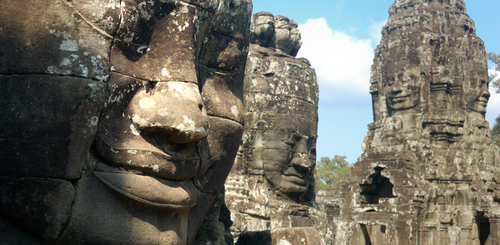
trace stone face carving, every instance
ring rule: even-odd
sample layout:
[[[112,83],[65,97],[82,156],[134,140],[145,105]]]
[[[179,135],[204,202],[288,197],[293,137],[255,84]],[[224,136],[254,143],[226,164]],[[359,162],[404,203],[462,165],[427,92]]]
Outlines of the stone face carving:
[[[498,222],[500,213],[498,193],[500,188],[500,159],[497,147],[490,143],[489,126],[484,117],[489,96],[488,87],[487,64],[483,42],[476,36],[473,22],[466,12],[463,0],[432,1],[426,0],[396,0],[390,9],[388,24],[382,29],[383,37],[376,51],[372,68],[370,92],[373,100],[374,123],[370,124],[368,134],[363,143],[364,154],[350,169],[336,189],[333,207],[340,210],[333,218],[336,232],[336,244],[490,244],[500,242]]]
[[[318,90],[315,73],[306,59],[297,59],[285,52],[292,42],[298,50],[301,41],[293,39],[296,37],[300,38],[296,25],[292,28],[294,22],[283,16],[274,16],[274,22],[270,22],[272,14],[264,12],[254,14],[251,30],[252,39],[257,43],[269,43],[268,47],[255,44],[251,44],[250,55],[247,62],[245,84],[245,129],[242,146],[242,153],[238,158],[238,168],[246,174],[255,176],[269,188],[276,190],[298,200],[307,201],[312,200],[311,196],[306,197],[306,193],[313,187],[311,183],[315,159],[315,140],[317,136],[317,114]],[[273,37],[266,34],[271,26],[276,26]]]
[[[246,67],[244,97],[245,124],[243,138],[234,169],[226,182],[226,203],[232,214],[233,222],[231,229],[236,238],[243,231],[259,231],[282,227],[303,227],[315,225],[313,219],[314,191],[315,144],[317,136],[317,124],[318,88],[315,72],[305,58],[294,58],[300,46],[300,35],[296,23],[283,16],[274,16],[270,13],[261,12],[254,14],[251,27],[251,45]]]
[[[200,1],[141,1],[94,1],[72,0],[40,1],[32,0],[23,2],[6,0],[0,3],[0,80],[5,93],[0,100],[0,211],[0,243],[15,244],[191,244],[206,214],[222,188],[234,160],[243,130],[243,79],[249,40],[251,1],[204,0]]]

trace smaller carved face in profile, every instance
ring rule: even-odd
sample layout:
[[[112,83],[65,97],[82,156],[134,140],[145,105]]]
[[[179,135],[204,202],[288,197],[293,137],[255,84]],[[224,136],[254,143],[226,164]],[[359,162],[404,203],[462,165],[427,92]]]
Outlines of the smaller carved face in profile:
[[[276,130],[271,130],[262,134],[257,133],[258,136],[254,139],[253,161],[250,167],[264,170],[264,176],[270,187],[292,196],[299,198],[306,194],[311,185],[312,175],[315,164],[315,150],[314,137],[296,132],[292,131]]]
[[[485,79],[481,79],[476,82],[471,82],[470,88],[467,92],[465,97],[466,101],[467,109],[480,113],[484,116],[486,112],[486,109],[490,94],[488,90],[489,84]]]
[[[403,72],[397,73],[392,73],[395,75],[388,75],[386,78],[386,95],[388,100],[388,107],[394,112],[391,114],[395,114],[399,111],[402,111],[411,109],[415,107],[419,104],[420,98],[420,90],[418,85],[419,75],[417,71],[412,70],[408,70]]]

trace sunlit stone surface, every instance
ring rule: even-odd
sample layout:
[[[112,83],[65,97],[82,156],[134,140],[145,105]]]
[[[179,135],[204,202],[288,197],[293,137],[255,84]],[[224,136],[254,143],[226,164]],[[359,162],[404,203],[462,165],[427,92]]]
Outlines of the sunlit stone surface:
[[[3,0],[0,4],[0,79],[3,93],[0,99],[0,244],[191,244],[209,209],[221,190],[235,158],[243,130],[243,78],[250,37],[251,0],[181,0],[98,0],[94,1],[78,0],[25,1]]]
[[[474,23],[466,13],[465,3],[461,0],[396,0],[389,11],[390,17],[387,25],[382,29],[383,38],[376,50],[372,68],[370,92],[373,99],[374,122],[368,126],[369,131],[363,143],[364,154],[349,170],[336,189],[333,211],[336,244],[498,244],[500,226],[500,160],[498,148],[491,143],[488,123],[484,118],[489,97],[488,88],[487,60],[483,41],[476,36]]]
[[[278,228],[303,227],[318,227],[320,220],[314,199],[314,171],[316,155],[318,88],[315,72],[307,59],[295,57],[301,45],[299,32],[296,23],[283,16],[275,16],[267,11],[254,14],[251,27],[251,42],[245,75],[244,100],[244,119],[245,123],[243,137],[236,163],[226,182],[226,204],[230,210],[233,223],[231,230],[237,239],[242,231],[260,231]],[[265,233],[253,233],[242,236],[250,239],[256,235],[266,237]],[[288,231],[296,237],[301,236],[297,229]],[[318,233],[324,235],[326,227]]]

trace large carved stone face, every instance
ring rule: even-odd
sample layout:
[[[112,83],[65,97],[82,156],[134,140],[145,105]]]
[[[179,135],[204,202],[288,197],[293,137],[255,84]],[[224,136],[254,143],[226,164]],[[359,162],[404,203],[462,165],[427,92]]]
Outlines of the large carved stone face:
[[[264,130],[258,130],[255,135],[253,150],[253,159],[249,167],[255,169],[263,169],[265,179],[271,188],[278,190],[289,195],[294,198],[302,198],[312,186],[312,176],[315,164],[315,137],[309,132],[303,131],[299,133],[297,125],[290,125],[291,122],[297,122],[298,117],[291,115],[279,115],[275,117],[275,124],[272,129]],[[314,129],[316,125],[300,125],[303,126],[309,126]],[[260,121],[261,124],[267,124],[266,122]]]
[[[420,92],[419,88],[418,83],[420,76],[417,69],[413,69],[402,71],[394,71],[392,68],[386,76],[386,94],[389,108],[395,113],[406,110],[411,109],[415,107],[419,104],[420,98]]]
[[[22,9],[16,1],[6,1],[7,10],[0,12],[0,23],[10,27],[0,31],[0,42],[4,48],[15,37],[14,44],[20,46],[21,54],[7,53],[15,62],[19,56],[31,58],[14,65],[2,58],[1,74],[27,74],[14,76],[0,75],[10,95],[0,102],[15,113],[0,124],[18,125],[15,130],[0,130],[0,138],[14,141],[2,147],[19,155],[34,155],[31,159],[24,157],[1,157],[0,165],[5,171],[0,176],[0,200],[8,193],[35,193],[21,203],[14,200],[1,203],[0,224],[13,223],[29,236],[44,243],[71,244],[191,244],[211,204],[221,189],[233,162],[243,130],[242,123],[243,74],[248,44],[249,22],[252,6],[251,1],[141,1],[79,1],[58,1],[50,2],[33,1],[34,7],[26,10],[25,15],[36,17],[13,23],[12,9]],[[19,26],[33,29],[26,33],[18,33]],[[39,212],[24,212],[25,206]],[[37,44],[42,50],[31,51]],[[0,236],[7,232],[0,228]]]

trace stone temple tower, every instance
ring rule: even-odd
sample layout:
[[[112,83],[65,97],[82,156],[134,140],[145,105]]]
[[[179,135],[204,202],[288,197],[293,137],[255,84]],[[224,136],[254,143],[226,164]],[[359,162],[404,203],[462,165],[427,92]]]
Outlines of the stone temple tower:
[[[499,149],[490,142],[489,124],[484,117],[489,96],[488,87],[487,60],[483,41],[476,36],[474,23],[466,12],[466,4],[461,0],[396,0],[389,10],[390,16],[387,25],[382,29],[383,37],[375,52],[374,63],[372,67],[370,92],[372,96],[374,122],[368,126],[369,131],[363,143],[364,153],[350,169],[336,189],[337,203],[333,210],[336,244],[402,244],[467,245],[500,244],[500,164]]]

